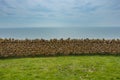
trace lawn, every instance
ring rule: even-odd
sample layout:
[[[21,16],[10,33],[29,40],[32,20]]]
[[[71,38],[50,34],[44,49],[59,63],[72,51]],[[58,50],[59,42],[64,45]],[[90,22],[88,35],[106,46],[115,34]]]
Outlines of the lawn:
[[[0,80],[120,80],[120,56],[101,56],[98,55],[94,56],[68,56],[50,57],[44,57],[26,58],[20,58],[4,59],[0,59]]]

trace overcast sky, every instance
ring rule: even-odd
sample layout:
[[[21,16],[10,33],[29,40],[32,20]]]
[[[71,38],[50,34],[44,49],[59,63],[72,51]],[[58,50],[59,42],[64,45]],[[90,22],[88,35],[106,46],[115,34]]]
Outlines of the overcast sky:
[[[120,28],[120,0],[0,0],[0,28],[5,27],[44,27],[83,27],[104,27],[119,26]]]

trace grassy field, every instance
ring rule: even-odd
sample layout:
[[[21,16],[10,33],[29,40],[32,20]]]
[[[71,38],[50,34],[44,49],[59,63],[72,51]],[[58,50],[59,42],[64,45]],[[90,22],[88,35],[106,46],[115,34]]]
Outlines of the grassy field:
[[[0,80],[120,80],[120,56],[101,56],[98,55],[94,56],[68,56],[50,57],[45,57],[27,58],[22,58],[4,59],[0,59]]]

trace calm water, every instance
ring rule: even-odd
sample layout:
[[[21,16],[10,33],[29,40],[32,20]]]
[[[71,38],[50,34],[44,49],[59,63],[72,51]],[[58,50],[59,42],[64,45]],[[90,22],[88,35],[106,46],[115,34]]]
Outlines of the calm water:
[[[0,28],[0,38],[10,38],[25,39],[25,38],[34,39],[38,38],[41,39],[41,38],[45,39],[58,38],[56,39],[64,38],[65,38],[65,39],[69,37],[72,38],[78,38],[76,39],[83,38],[97,38],[101,39],[102,38],[108,39],[112,39],[116,38],[114,39],[120,38],[120,27],[109,27],[111,28],[105,27],[99,28],[95,27],[89,28],[81,28],[75,27],[77,28]]]

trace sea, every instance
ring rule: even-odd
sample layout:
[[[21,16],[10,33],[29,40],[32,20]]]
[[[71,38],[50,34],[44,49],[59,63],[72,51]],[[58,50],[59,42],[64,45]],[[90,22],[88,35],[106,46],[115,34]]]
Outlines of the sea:
[[[92,39],[104,39],[102,38],[107,39],[120,39],[120,27],[50,27],[52,28],[48,27],[45,28],[41,27],[43,28],[0,28],[0,38],[8,38],[23,39],[49,39],[47,40],[51,39],[55,39],[53,38],[60,39],[62,38],[65,39],[69,38],[74,39],[83,39],[87,38]]]

